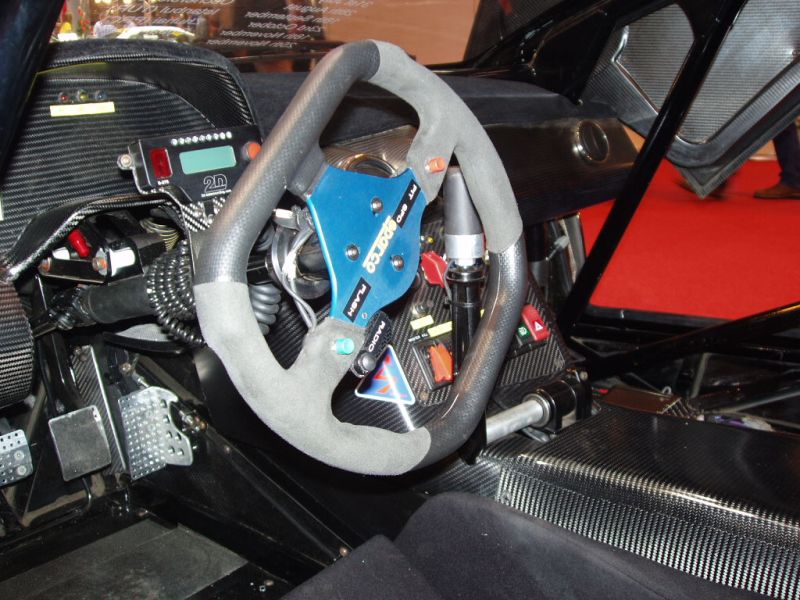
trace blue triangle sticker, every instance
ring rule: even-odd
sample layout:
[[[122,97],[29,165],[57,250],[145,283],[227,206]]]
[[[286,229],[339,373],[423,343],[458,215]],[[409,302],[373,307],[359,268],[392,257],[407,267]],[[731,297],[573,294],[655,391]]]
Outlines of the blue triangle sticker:
[[[355,392],[356,396],[361,398],[388,402],[405,405],[414,405],[415,397],[393,347],[389,345],[376,369],[361,382]]]

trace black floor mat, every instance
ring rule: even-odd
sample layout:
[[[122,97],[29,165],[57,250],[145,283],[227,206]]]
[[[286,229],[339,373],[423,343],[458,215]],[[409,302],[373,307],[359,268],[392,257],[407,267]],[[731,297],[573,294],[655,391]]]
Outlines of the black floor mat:
[[[267,574],[225,548],[187,529],[180,527],[169,529],[152,521],[143,521],[0,583],[0,598],[31,599],[59,598],[63,600],[73,600],[93,598],[179,599],[193,597],[214,598],[216,592],[244,585],[250,593],[262,588],[261,597],[276,597],[276,593],[286,591],[273,584],[268,590],[262,586],[272,581]]]

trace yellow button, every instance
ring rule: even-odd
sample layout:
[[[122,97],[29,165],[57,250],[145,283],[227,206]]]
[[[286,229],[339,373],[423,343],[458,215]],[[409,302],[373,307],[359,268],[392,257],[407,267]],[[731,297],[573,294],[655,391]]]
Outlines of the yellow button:
[[[430,315],[426,315],[410,322],[410,327],[415,331],[428,327],[434,324],[434,318]]]
[[[427,332],[430,337],[436,337],[448,333],[452,332],[452,321],[448,321],[448,322],[440,324],[430,328]]]

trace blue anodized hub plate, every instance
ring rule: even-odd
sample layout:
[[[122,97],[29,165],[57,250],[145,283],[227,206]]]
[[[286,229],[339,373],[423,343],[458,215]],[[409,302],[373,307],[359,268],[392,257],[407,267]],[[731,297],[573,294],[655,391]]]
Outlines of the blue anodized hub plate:
[[[331,317],[364,327],[374,313],[402,296],[412,284],[419,264],[421,219],[427,202],[410,168],[394,178],[384,178],[328,167],[307,202],[313,218],[331,280],[332,292]]]

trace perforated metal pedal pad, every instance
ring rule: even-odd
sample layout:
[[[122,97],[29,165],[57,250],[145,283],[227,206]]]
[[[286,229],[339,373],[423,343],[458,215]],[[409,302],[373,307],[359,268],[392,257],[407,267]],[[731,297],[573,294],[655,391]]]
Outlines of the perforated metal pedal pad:
[[[130,476],[134,480],[164,468],[168,464],[182,466],[190,466],[194,459],[190,440],[173,422],[170,406],[179,400],[171,391],[158,387],[149,387],[121,397],[119,401],[125,437],[125,445]]]
[[[12,484],[30,475],[33,471],[32,458],[25,434],[23,430],[16,430],[7,434],[0,436],[0,487]]]

